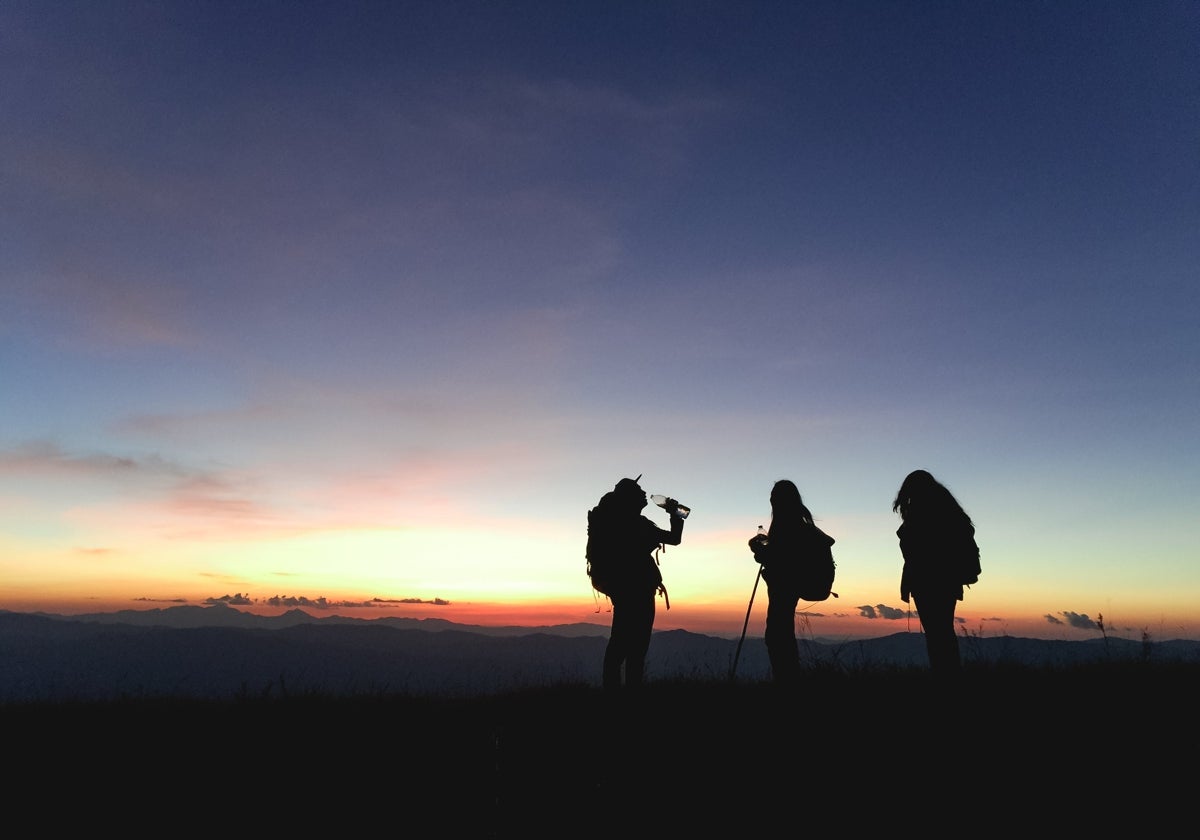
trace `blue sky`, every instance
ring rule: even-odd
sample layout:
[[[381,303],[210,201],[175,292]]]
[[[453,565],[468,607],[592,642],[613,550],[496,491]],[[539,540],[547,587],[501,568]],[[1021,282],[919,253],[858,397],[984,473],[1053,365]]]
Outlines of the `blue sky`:
[[[359,615],[380,603],[453,619],[489,611],[505,623],[536,613],[560,620],[597,620],[581,561],[586,510],[623,475],[692,506],[684,542],[661,557],[673,604],[657,626],[740,631],[755,572],[744,541],[769,520],[770,485],[790,477],[837,544],[839,598],[813,610],[814,631],[876,635],[903,629],[892,497],[907,471],[925,467],[948,484],[977,522],[985,573],[958,610],[969,632],[1063,635],[1109,626],[1166,637],[1200,637],[1198,538],[1200,164],[1200,6],[1192,2],[436,3],[5,2],[0,14],[0,272],[0,609],[200,602],[234,593],[328,599]]]

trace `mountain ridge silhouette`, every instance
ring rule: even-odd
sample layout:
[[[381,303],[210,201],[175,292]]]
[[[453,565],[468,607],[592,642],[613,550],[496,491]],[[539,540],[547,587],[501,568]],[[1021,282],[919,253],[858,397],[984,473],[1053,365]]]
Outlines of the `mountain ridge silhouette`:
[[[153,611],[131,611],[70,617],[0,611],[0,704],[150,698],[230,699],[251,697],[400,695],[434,697],[473,697],[561,685],[597,687],[608,627],[583,623],[548,627],[479,627],[435,619],[313,617],[298,608],[276,617],[255,616],[230,607],[182,607]],[[1062,668],[1103,661],[1200,663],[1200,641],[1143,642],[1112,637],[1081,641],[962,637],[964,662],[977,667]],[[737,641],[679,630],[656,630],[647,663],[648,680],[751,683],[769,680],[769,665],[761,636],[748,636],[738,651]],[[880,637],[842,641],[799,639],[801,659],[806,668],[850,672],[878,669],[922,669],[927,661],[921,633],[903,632]]]

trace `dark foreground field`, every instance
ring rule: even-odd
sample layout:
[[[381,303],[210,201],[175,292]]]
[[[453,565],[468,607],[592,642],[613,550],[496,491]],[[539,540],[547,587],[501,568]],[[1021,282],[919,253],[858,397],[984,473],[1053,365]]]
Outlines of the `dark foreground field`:
[[[35,804],[49,826],[140,824],[210,826],[217,833],[338,831],[457,837],[587,836],[641,834],[710,836],[761,832],[781,818],[796,830],[877,834],[933,828],[940,834],[1103,830],[1136,820],[1139,836],[1183,818],[1195,795],[1197,751],[1196,666],[1107,666],[1056,671],[993,668],[968,672],[957,684],[940,684],[919,668],[854,674],[812,672],[802,690],[786,695],[763,683],[652,682],[638,695],[607,696],[597,688],[566,685],[475,699],[438,700],[386,695],[214,701],[163,700],[1,706],[10,805]]]

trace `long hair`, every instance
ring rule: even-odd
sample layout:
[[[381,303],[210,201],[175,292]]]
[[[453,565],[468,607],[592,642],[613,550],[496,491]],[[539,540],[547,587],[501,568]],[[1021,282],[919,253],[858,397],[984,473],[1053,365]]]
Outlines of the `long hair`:
[[[892,510],[899,513],[902,519],[907,521],[910,515],[915,513],[922,517],[960,517],[970,523],[971,519],[949,490],[927,471],[919,469],[909,473],[904,480],[893,502]]]
[[[776,482],[772,489],[770,500],[772,511],[772,525],[776,520],[789,521],[794,521],[798,520],[809,525],[813,524],[812,514],[803,502],[800,492],[794,482],[784,479]]]

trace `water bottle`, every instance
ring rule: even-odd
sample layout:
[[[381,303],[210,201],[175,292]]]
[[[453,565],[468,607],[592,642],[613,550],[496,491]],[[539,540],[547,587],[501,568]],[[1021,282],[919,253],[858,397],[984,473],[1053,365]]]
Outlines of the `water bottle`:
[[[768,535],[763,526],[759,525],[757,531],[756,540],[760,545],[765,546],[768,544]]]
[[[656,505],[662,508],[666,509],[668,497],[661,494],[655,494],[650,496],[650,500]],[[686,519],[690,513],[690,508],[677,503],[676,512],[680,519]]]

